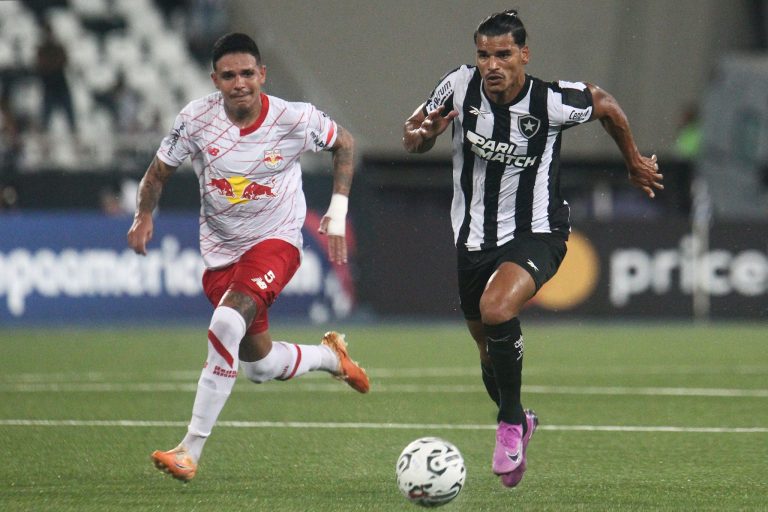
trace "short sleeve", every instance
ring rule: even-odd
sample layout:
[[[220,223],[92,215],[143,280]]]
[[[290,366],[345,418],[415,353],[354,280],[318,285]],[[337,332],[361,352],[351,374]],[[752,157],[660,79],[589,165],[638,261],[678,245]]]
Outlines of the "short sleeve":
[[[456,68],[446,74],[440,79],[428,98],[424,105],[423,113],[426,115],[443,105],[444,107],[443,113],[446,114],[454,109],[453,99],[456,82],[460,68]]]
[[[182,112],[176,118],[169,134],[164,137],[157,152],[157,157],[165,163],[174,167],[179,167],[191,153],[190,143],[187,130],[189,123],[185,120],[186,116]]]
[[[590,120],[593,112],[593,101],[591,93],[585,82],[575,82],[559,81],[557,91],[559,92],[560,100],[557,104],[558,106],[555,118],[565,127],[583,123]]]
[[[329,150],[334,144],[338,135],[338,125],[325,113],[319,110],[310,104],[305,104],[307,109],[308,121],[306,126],[307,134],[305,148],[308,151],[318,152],[324,150]]]

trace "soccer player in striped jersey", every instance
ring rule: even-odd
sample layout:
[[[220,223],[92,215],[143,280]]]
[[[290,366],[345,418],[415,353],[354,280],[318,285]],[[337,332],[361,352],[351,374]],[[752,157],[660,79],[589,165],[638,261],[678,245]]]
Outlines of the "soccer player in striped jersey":
[[[321,221],[319,231],[328,236],[329,258],[336,264],[347,263],[345,228],[348,200],[354,169],[354,139],[347,131],[311,104],[288,102],[260,91],[267,75],[256,43],[246,34],[232,33],[219,38],[212,49],[212,80],[218,91],[188,104],[179,114],[169,135],[165,137],[140,183],[134,220],[128,234],[128,245],[139,254],[144,254],[153,232],[152,211],[157,207],[164,184],[185,159],[189,157],[200,184],[200,248],[206,269],[203,278],[203,289],[214,307],[207,334],[208,354],[198,384],[187,434],[176,448],[151,454],[156,467],[185,482],[194,478],[203,447],[234,385],[239,369],[254,383],[295,378],[310,371],[324,370],[364,394],[370,389],[366,372],[350,358],[342,334],[327,332],[319,345],[302,345],[271,340],[267,310],[298,269],[302,251],[302,229],[306,213],[300,165],[301,153],[326,150],[332,154],[333,188],[329,209]]]
[[[638,151],[626,116],[615,99],[603,89],[585,82],[545,82],[524,72],[530,56],[524,24],[514,9],[487,16],[475,30],[476,65],[464,65],[444,75],[428,98],[405,122],[403,142],[407,152],[422,153],[430,150],[438,137],[452,125],[453,195],[451,218],[457,252],[460,304],[470,333],[479,348],[483,383],[498,407],[498,423],[492,468],[505,486],[514,487],[520,482],[526,469],[526,447],[539,421],[532,410],[524,410],[520,397],[524,343],[518,315],[523,307],[556,272],[565,255],[569,231],[569,207],[559,191],[559,154],[563,130],[597,118],[621,151],[629,174],[629,181],[653,199],[656,189],[664,188],[655,155],[647,158]]]

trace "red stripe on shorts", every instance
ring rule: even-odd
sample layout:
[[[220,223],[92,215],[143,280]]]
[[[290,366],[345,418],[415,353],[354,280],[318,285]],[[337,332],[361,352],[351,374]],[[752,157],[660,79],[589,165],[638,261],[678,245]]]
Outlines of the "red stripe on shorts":
[[[223,344],[211,330],[208,330],[208,338],[213,347],[218,354],[228,363],[231,368],[234,368],[234,362],[233,357],[226,349]]]

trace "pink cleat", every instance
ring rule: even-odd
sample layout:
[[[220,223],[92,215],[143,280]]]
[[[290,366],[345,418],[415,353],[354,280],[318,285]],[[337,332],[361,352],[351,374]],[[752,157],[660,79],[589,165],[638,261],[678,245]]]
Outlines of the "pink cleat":
[[[495,474],[500,475],[510,473],[519,467],[523,460],[522,425],[515,425],[500,421],[497,428],[496,437],[496,443],[493,458],[492,469]]]
[[[538,418],[533,410],[527,409],[525,412],[527,424],[527,430],[522,439],[522,461],[518,467],[511,472],[500,475],[502,484],[506,487],[515,487],[520,483],[526,470],[526,456],[527,446],[537,427],[539,422]]]

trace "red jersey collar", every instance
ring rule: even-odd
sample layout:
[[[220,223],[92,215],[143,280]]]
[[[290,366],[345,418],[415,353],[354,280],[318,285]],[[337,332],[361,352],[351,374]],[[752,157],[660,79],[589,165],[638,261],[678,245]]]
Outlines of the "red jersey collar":
[[[269,107],[269,100],[267,95],[263,93],[260,93],[261,105],[261,110],[258,118],[254,122],[254,123],[244,128],[240,128],[240,136],[244,136],[252,133],[260,127],[266,117]]]

